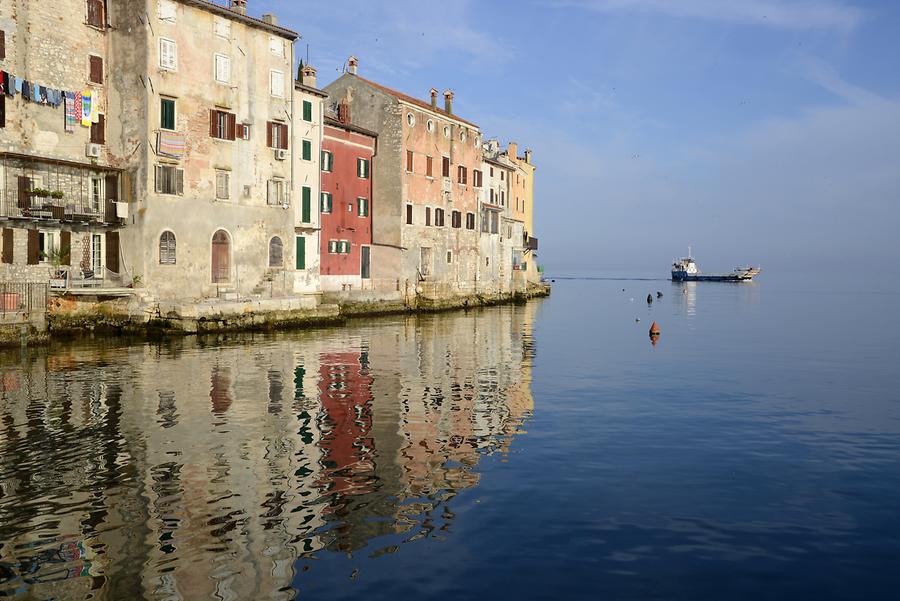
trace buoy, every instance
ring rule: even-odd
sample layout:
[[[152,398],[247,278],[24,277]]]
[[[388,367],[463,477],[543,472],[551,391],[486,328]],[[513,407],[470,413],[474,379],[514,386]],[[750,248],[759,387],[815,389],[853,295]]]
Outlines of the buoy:
[[[657,298],[660,299],[663,297],[663,293],[658,291],[657,292]]]
[[[653,298],[651,294],[648,294],[647,301],[648,304],[652,304],[653,302]]]
[[[635,318],[635,322],[640,322],[640,318]]]
[[[661,331],[659,327],[655,321],[654,321],[651,326],[649,332],[649,333],[651,337],[655,336],[659,336],[661,335]]]

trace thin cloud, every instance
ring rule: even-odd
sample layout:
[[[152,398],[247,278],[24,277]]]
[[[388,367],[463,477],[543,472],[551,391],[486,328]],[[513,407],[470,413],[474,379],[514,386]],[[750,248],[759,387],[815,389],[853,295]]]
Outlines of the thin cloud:
[[[661,15],[671,17],[718,21],[748,25],[790,29],[817,29],[847,31],[855,29],[865,17],[862,11],[839,0],[621,0],[553,0],[550,4],[556,7],[575,7],[606,13],[641,13]]]

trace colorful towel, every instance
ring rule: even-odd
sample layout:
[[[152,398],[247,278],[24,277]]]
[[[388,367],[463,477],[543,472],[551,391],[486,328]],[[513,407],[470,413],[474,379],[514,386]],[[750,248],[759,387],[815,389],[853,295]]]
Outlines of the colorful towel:
[[[165,131],[158,131],[157,154],[177,159],[183,158],[186,148],[185,136],[181,133]]]
[[[74,92],[74,103],[75,117],[76,123],[81,122],[82,118],[83,102],[82,96],[80,92]]]
[[[92,124],[92,96],[90,91],[85,91],[81,93],[82,99],[82,113],[81,124],[85,127],[90,127]]]
[[[72,134],[75,130],[76,125],[78,121],[75,104],[75,94],[71,92],[65,92],[65,131]]]

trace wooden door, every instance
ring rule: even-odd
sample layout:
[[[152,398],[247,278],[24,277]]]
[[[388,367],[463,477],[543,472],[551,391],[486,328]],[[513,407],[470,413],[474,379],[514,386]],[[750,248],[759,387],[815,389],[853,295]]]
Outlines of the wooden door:
[[[107,232],[106,234],[105,263],[106,269],[113,273],[118,274],[120,270],[120,255],[119,232]]]
[[[230,281],[230,240],[228,235],[224,230],[220,230],[215,233],[212,242],[212,279],[213,283],[225,283]]]

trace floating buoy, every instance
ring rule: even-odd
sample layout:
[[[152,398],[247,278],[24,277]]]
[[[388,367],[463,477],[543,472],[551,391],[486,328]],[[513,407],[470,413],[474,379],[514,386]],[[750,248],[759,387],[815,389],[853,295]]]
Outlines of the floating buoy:
[[[656,294],[658,299],[661,299],[663,297],[663,293],[658,291],[657,292]]]
[[[649,332],[650,336],[652,337],[661,335],[661,331],[659,327],[655,321],[654,321],[651,326]]]
[[[651,294],[648,294],[647,301],[648,304],[652,304],[653,302],[653,298]]]
[[[635,318],[635,322],[638,323],[636,322],[640,322],[640,318]]]

